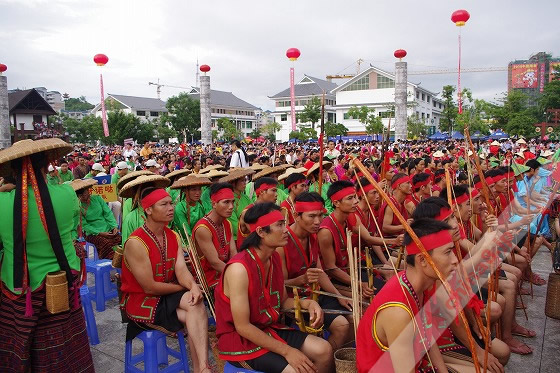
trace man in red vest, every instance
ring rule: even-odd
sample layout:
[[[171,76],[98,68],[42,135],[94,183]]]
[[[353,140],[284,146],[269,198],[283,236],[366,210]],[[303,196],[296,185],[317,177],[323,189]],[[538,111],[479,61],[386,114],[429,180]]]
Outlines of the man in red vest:
[[[289,193],[288,197],[280,205],[282,211],[287,218],[287,225],[293,224],[295,220],[295,208],[294,204],[295,198],[303,192],[307,192],[308,188],[307,179],[303,174],[299,173],[291,173],[286,179],[284,183],[286,189]]]
[[[122,293],[121,308],[125,310],[130,321],[127,331],[127,340],[131,340],[138,334],[147,328],[163,328],[171,332],[176,332],[186,327],[188,332],[191,355],[195,372],[210,371],[208,363],[208,325],[206,309],[202,301],[202,294],[186,265],[180,245],[181,240],[176,233],[166,226],[173,220],[174,208],[171,197],[164,189],[149,187],[142,192],[141,203],[146,216],[146,223],[131,234],[125,244],[124,255],[124,264],[122,268]]]
[[[391,181],[391,186],[393,193],[390,197],[393,203],[405,219],[408,219],[408,212],[405,207],[404,203],[406,199],[412,192],[412,190],[409,176],[403,173],[399,173],[394,175]],[[378,218],[383,234],[389,236],[395,236],[404,233],[404,228],[403,226],[396,217],[391,209],[386,207],[389,205],[384,201],[380,209]]]
[[[232,229],[231,224],[228,219],[231,215],[233,211],[234,200],[233,187],[227,183],[215,183],[210,186],[210,198],[212,202],[212,210],[197,222],[193,230],[193,239],[195,243],[197,251],[201,258],[201,264],[209,287],[212,288],[216,285],[226,264],[230,258],[237,254],[235,242],[232,238]]]

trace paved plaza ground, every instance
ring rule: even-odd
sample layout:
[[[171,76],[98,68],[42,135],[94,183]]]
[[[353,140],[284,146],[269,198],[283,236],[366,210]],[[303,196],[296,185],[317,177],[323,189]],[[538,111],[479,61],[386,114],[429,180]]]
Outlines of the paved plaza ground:
[[[528,304],[528,311],[529,321],[526,321],[522,310],[517,310],[517,319],[520,324],[536,331],[536,338],[523,338],[522,340],[534,349],[534,354],[527,356],[513,354],[506,368],[506,372],[555,373],[560,371],[560,320],[549,318],[544,315],[547,285],[543,286],[534,286],[534,299],[524,295],[525,304]],[[95,365],[96,371],[103,373],[118,373],[124,371],[124,354],[126,325],[122,324],[117,298],[107,302],[107,309],[103,312],[95,313],[100,340],[100,344],[91,347]],[[532,270],[548,280],[548,276],[551,271],[551,258],[549,252],[543,247],[535,257]],[[176,341],[168,337],[168,343],[176,346]],[[139,348],[140,344],[134,343],[135,351]]]

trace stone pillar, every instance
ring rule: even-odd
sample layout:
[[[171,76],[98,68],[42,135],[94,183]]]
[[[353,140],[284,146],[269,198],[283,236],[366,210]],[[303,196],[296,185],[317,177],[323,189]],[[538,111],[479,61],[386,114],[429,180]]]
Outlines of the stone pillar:
[[[210,97],[210,76],[202,75],[200,78],[200,103],[201,125],[201,142],[205,145],[212,144],[211,114]]]
[[[407,62],[400,61],[395,63],[395,140],[407,140]]]
[[[9,117],[9,105],[7,83],[7,76],[0,76],[0,149],[4,149],[11,146],[11,134],[10,129],[11,127]]]

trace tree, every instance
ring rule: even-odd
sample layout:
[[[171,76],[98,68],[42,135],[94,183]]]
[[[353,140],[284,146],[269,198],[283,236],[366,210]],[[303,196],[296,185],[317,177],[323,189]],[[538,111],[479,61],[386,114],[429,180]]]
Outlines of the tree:
[[[468,125],[471,133],[478,131],[484,134],[489,133],[489,124],[491,121],[488,114],[491,109],[491,105],[483,100],[477,99],[473,99],[471,91],[467,88],[465,88],[462,93],[463,101],[463,109],[461,114],[457,114],[455,122],[454,130],[463,133],[466,126]]]
[[[408,138],[418,138],[426,136],[427,132],[427,126],[424,121],[423,121],[416,116],[417,115],[412,115],[407,118],[407,124]]]
[[[303,141],[308,141],[306,140],[317,138],[316,130],[308,126],[299,125],[299,131],[292,131],[289,136],[290,138],[294,138]]]
[[[88,111],[94,108],[94,105],[90,103],[86,100],[85,96],[81,96],[78,98],[69,98],[64,101],[65,103],[65,110],[70,111]]]
[[[299,123],[311,123],[311,127],[314,129],[316,123],[320,120],[321,116],[321,102],[319,98],[314,95],[309,102],[305,105],[303,111],[298,115]]]
[[[89,115],[80,120],[66,116],[62,116],[63,126],[65,130],[69,135],[73,143],[94,144],[103,137],[102,121],[101,118],[93,115]]]
[[[182,134],[185,141],[189,138],[188,134],[194,134],[194,137],[200,138],[200,130],[201,126],[200,115],[200,101],[193,99],[186,93],[179,93],[181,94],[169,98],[166,105],[168,112],[163,114],[161,118],[162,123],[169,123],[171,126],[177,133]]]
[[[357,120],[365,126],[366,132],[371,135],[378,134],[383,132],[384,128],[381,117],[375,115],[375,109],[370,108],[366,106],[356,107],[358,106],[353,106],[348,110],[348,115]]]
[[[268,122],[268,123],[261,127],[261,132],[271,141],[276,141],[276,133],[281,130],[282,126],[278,123],[274,122]]]
[[[171,138],[175,138],[177,137],[177,133],[175,130],[165,123],[158,123],[160,124],[155,123],[155,130],[157,138],[161,140],[165,140],[166,142]]]
[[[257,138],[261,136],[261,129],[256,127],[248,134],[253,138]]]
[[[548,109],[560,109],[560,72],[556,71],[552,81],[547,84],[544,88],[543,94],[539,99],[539,105],[540,111],[544,113]]]
[[[517,90],[511,90],[502,97],[497,105],[489,106],[488,110],[492,123],[494,129],[500,128],[510,135],[522,135],[528,137],[534,137],[536,134],[534,124],[543,119],[542,112],[540,115],[538,107],[530,107],[528,104],[529,99],[527,95]]]
[[[217,125],[218,129],[222,131],[222,136],[221,136],[223,140],[229,141],[233,139],[240,139],[243,135],[242,131],[238,129],[236,125],[228,118],[219,118],[217,121]]]
[[[339,123],[335,123],[328,121],[327,123],[326,121],[324,128],[326,137],[328,138],[333,137],[339,136],[343,136],[347,135],[348,132],[348,128],[344,126],[345,125]]]
[[[442,112],[442,116],[440,122],[440,128],[451,133],[458,111],[456,104],[455,106],[454,95],[456,89],[454,86],[448,85],[443,86],[442,95],[444,102],[444,108]]]
[[[143,122],[135,115],[131,113],[125,113],[120,110],[108,112],[108,117],[107,117],[110,136],[108,137],[101,137],[101,141],[105,144],[123,144],[125,139],[131,138],[140,143],[154,140],[156,134],[156,130],[151,122]]]

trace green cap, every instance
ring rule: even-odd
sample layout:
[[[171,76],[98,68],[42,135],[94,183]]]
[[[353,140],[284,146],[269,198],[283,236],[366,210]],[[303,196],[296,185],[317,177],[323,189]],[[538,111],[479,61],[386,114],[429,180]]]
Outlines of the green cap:
[[[541,165],[545,165],[551,163],[552,161],[548,159],[541,157],[540,156],[537,160]]]
[[[498,164],[500,163],[491,161],[490,163],[489,161],[489,166],[492,167],[497,167],[500,165]]]
[[[515,176],[518,176],[530,170],[530,167],[520,164],[514,162],[511,166],[514,172]]]

